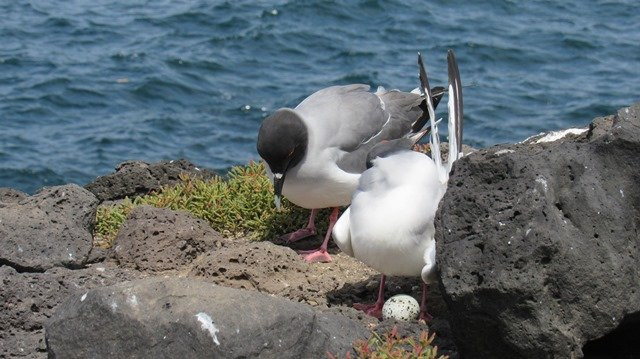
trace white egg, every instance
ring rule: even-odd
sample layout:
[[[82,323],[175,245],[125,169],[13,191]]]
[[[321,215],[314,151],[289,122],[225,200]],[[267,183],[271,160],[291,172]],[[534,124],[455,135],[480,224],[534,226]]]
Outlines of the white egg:
[[[393,318],[397,321],[409,321],[417,319],[420,311],[420,308],[417,300],[410,296],[405,294],[400,294],[390,297],[384,304],[382,310],[382,318],[385,319]]]

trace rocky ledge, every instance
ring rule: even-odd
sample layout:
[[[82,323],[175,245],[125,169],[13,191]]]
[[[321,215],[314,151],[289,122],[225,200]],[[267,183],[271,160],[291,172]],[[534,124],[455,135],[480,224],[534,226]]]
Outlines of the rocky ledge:
[[[224,238],[205,222],[186,212],[145,206],[135,208],[124,223],[112,248],[107,250],[92,246],[91,229],[94,225],[97,200],[90,192],[72,184],[76,200],[67,200],[68,186],[52,187],[32,196],[4,189],[0,209],[0,233],[12,233],[0,242],[3,247],[0,271],[0,357],[57,358],[110,357],[175,357],[181,355],[192,357],[214,356],[225,357],[324,357],[329,353],[342,357],[352,350],[353,341],[370,338],[371,330],[386,332],[396,323],[376,321],[351,308],[354,301],[373,301],[379,275],[355,260],[333,250],[334,263],[310,265],[300,259],[293,249],[273,243]],[[447,337],[446,310],[436,288],[433,299],[433,313],[438,316],[429,326],[443,335],[437,342],[443,352],[455,355],[455,346]],[[389,292],[419,294],[419,279],[396,278],[390,281]],[[58,259],[60,250],[67,254],[67,243],[61,240],[71,233],[78,248],[89,248],[72,263]],[[28,205],[47,201],[53,192],[65,200],[52,200],[59,205],[46,209],[46,221],[26,214],[34,211]],[[91,215],[88,223],[63,221],[70,208],[85,208]],[[400,324],[400,334],[413,335],[429,329],[427,325],[416,322]],[[299,246],[314,246],[321,238],[311,238]],[[56,240],[61,246],[48,245]],[[24,250],[9,251],[18,246]],[[68,223],[58,227],[55,223]]]
[[[83,188],[73,185],[46,188],[32,196],[11,189],[0,189],[0,357],[54,358],[111,357],[326,357],[328,352],[343,358],[357,339],[368,339],[371,330],[388,331],[396,322],[379,322],[350,308],[354,301],[372,301],[376,296],[378,274],[332,247],[333,263],[308,265],[292,249],[275,242],[225,238],[189,213],[145,206],[135,207],[118,233],[114,246],[106,251],[93,246],[96,207],[102,202],[148,192],[178,180],[181,172],[207,177],[213,174],[183,160],[157,164],[128,162]],[[463,157],[456,165],[436,220],[440,282],[431,288],[430,309],[435,318],[427,325],[417,322],[400,325],[400,334],[407,335],[429,329],[437,333],[440,351],[453,357],[518,358],[585,357],[591,358],[640,357],[640,346],[634,338],[640,327],[640,271],[638,245],[640,238],[640,159],[640,104],[594,120],[590,127],[536,136],[518,144],[494,146]],[[419,279],[389,278],[388,296],[404,292],[419,298]],[[311,238],[300,245],[316,246],[320,238]]]
[[[337,314],[324,313],[309,306],[258,293],[224,287],[204,281],[182,278],[154,278],[134,281],[96,289],[77,295],[60,306],[47,325],[46,337],[50,356],[64,358],[110,357],[193,358],[217,357],[224,358],[269,357],[287,358],[322,357],[329,353],[344,353],[350,350],[354,339],[368,336],[367,330],[358,322]]]
[[[640,328],[640,103],[618,111],[616,115],[595,119],[588,128],[564,131],[533,137],[519,144],[483,149],[457,162],[436,219],[438,248],[437,259],[441,272],[441,290],[451,312],[451,325],[461,352],[468,357],[532,358],[617,357],[640,357],[640,346],[636,339]]]

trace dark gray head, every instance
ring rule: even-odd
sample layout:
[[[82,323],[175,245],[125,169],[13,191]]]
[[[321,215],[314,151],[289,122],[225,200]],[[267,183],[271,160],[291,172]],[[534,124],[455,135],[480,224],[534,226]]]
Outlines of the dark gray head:
[[[305,155],[308,143],[308,134],[306,126],[298,115],[291,109],[284,108],[276,111],[263,121],[259,130],[257,145],[257,150],[259,154],[266,162],[274,175],[274,189],[276,197],[276,204],[279,208],[279,198],[282,192],[282,188],[287,171],[299,163]]]

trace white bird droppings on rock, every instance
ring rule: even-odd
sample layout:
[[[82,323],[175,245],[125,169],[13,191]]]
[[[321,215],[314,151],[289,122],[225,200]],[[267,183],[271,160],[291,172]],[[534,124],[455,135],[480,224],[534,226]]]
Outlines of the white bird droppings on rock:
[[[504,154],[510,153],[514,153],[516,151],[509,149],[501,149],[503,150],[496,151],[494,154],[498,156]]]
[[[115,312],[118,307],[117,303],[114,301],[116,300],[112,301],[111,306],[112,312]]]
[[[132,294],[127,298],[127,302],[132,306],[137,306],[138,304],[137,298],[136,295]]]
[[[535,180],[536,182],[541,184],[543,187],[545,193],[547,192],[548,186],[546,179],[540,177]]]
[[[588,130],[587,128],[572,128],[568,129],[559,131],[555,131],[548,133],[544,136],[536,141],[535,143],[553,142],[562,138],[570,134],[576,135],[580,135]]]
[[[217,337],[219,330],[214,324],[210,316],[204,312],[200,312],[195,316],[201,324],[201,329],[208,331],[214,343],[219,346],[220,343]]]

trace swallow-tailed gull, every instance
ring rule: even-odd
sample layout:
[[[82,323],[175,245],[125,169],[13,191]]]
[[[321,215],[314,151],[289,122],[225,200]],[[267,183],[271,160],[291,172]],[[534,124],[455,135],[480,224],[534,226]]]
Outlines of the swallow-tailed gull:
[[[339,207],[348,205],[362,172],[366,170],[365,159],[368,152],[380,141],[396,139],[411,133],[417,133],[428,121],[428,107],[423,97],[418,93],[393,90],[389,91],[380,88],[375,92],[369,92],[369,85],[354,84],[343,86],[334,86],[322,89],[309,96],[293,109],[282,107],[264,120],[258,133],[257,150],[266,163],[268,173],[274,185],[276,207],[280,208],[280,196],[284,195],[292,203],[311,210],[307,227],[283,236],[286,241],[292,242],[316,234],[315,217],[319,208],[333,207],[324,241],[318,250],[301,251],[307,261],[332,261],[326,250],[331,232],[339,213]],[[437,105],[446,89],[437,87],[432,90],[432,103]]]
[[[455,160],[461,156],[462,128],[462,95],[459,73],[454,54],[450,49],[448,53],[449,99],[449,155],[447,163],[443,164],[440,155],[440,143],[436,123],[431,121],[431,142],[432,157],[411,150],[412,140],[400,139],[376,145],[369,154],[367,163],[370,167],[361,176],[350,206],[339,219],[333,229],[334,240],[343,251],[382,273],[377,301],[371,305],[356,304],[355,307],[379,318],[384,301],[384,284],[386,275],[409,276],[421,276],[423,283],[423,292],[421,304],[421,319],[429,318],[426,308],[426,283],[434,282],[436,266],[435,259],[434,219],[438,205],[446,190],[449,173]],[[430,92],[423,64],[419,57],[422,86],[428,98]],[[433,106],[428,102],[430,118],[435,118]]]

